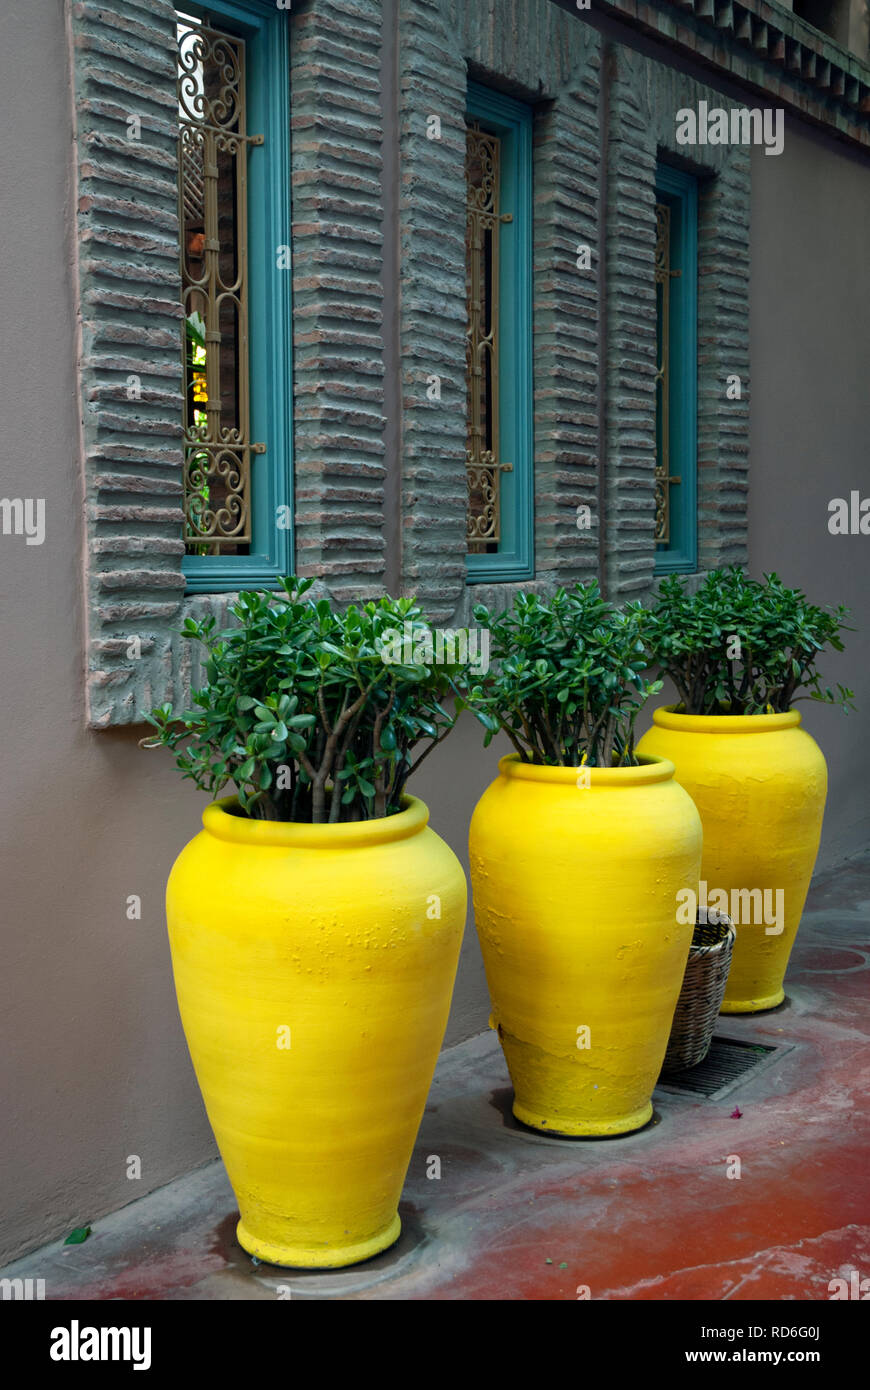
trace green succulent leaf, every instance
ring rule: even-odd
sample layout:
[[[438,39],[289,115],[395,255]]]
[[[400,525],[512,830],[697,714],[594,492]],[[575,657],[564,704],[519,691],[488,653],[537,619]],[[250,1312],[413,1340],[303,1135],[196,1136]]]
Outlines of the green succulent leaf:
[[[230,626],[219,630],[213,617],[184,620],[183,634],[203,647],[207,683],[193,694],[190,709],[176,712],[167,704],[142,714],[153,732],[145,745],[169,747],[181,775],[215,798],[228,786],[234,787],[241,811],[254,818],[303,822],[356,821],[400,812],[407,779],[452,729],[457,716],[450,700],[461,701],[467,682],[467,666],[439,655],[435,634],[414,598],[385,598],[340,610],[328,600],[311,598],[312,581],[288,575],[276,591],[241,591],[230,609]],[[397,664],[389,661],[391,634],[402,634],[408,622],[416,645],[433,655],[431,660]]]
[[[594,767],[634,761],[634,722],[649,692],[642,682],[642,610],[638,608],[615,609],[602,598],[597,583],[559,589],[550,597],[520,593],[509,610],[493,614],[482,603],[474,606],[474,619],[488,628],[493,669],[466,693],[465,702],[485,728],[484,746],[502,729],[522,760],[539,764],[576,767],[583,761]]]
[[[92,1228],[88,1225],[73,1229],[64,1241],[64,1245],[76,1245],[84,1243],[90,1236]]]
[[[816,661],[827,648],[843,651],[842,632],[852,630],[846,622],[850,612],[841,605],[835,609],[814,606],[799,589],[788,588],[774,572],[756,581],[736,565],[708,573],[694,593],[685,577],[671,576],[663,580],[642,627],[648,659],[675,683],[684,712],[694,714],[787,712],[798,699],[811,698],[852,708],[852,694],[839,685],[836,696],[822,684]]]

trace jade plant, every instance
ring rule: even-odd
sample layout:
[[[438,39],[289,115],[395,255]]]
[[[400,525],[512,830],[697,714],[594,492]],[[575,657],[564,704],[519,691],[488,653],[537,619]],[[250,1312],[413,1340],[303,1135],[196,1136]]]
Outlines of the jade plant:
[[[168,746],[184,776],[215,797],[230,784],[235,787],[240,810],[252,818],[317,823],[356,821],[398,813],[405,784],[431,750],[447,736],[458,716],[442,702],[464,688],[464,669],[457,663],[431,661],[432,631],[413,598],[383,599],[338,612],[328,600],[309,595],[313,580],[288,577],[276,592],[241,592],[231,610],[236,624],[219,632],[213,617],[185,620],[183,636],[205,648],[207,684],[192,695],[193,707],[176,716],[167,704],[143,716],[157,730],[142,746]],[[400,631],[412,640],[396,642]]]
[[[842,631],[847,631],[848,608],[823,608],[811,604],[800,590],[786,587],[776,573],[767,573],[761,581],[750,578],[738,565],[709,573],[695,593],[690,593],[686,580],[674,575],[662,581],[644,624],[650,661],[672,680],[681,701],[681,712],[694,715],[775,713],[788,711],[798,698],[820,700],[850,708],[854,692],[839,684],[834,692],[823,685],[815,663],[826,648],[843,651]]]
[[[476,620],[489,628],[493,667],[485,679],[473,685],[464,701],[484,726],[486,746],[499,730],[504,730],[523,762],[563,767],[636,765],[634,730],[636,718],[647,698],[662,688],[662,681],[644,678],[645,654],[641,633],[642,608],[630,602],[621,611],[603,600],[596,581],[567,590],[561,587],[550,598],[520,593],[509,610],[494,616],[482,603],[473,608]]]

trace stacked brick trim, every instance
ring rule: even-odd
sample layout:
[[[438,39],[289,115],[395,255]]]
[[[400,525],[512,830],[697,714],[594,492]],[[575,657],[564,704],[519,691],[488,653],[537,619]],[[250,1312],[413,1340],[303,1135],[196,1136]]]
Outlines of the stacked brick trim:
[[[466,387],[465,382],[465,142],[466,66],[442,0],[400,0],[400,229],[401,291],[400,314],[403,432],[402,455],[402,580],[404,591],[417,593],[426,608],[443,621],[450,618],[465,588],[465,524],[467,500],[465,472]],[[429,399],[426,389],[433,376],[440,379],[440,399]]]
[[[76,138],[78,269],[81,323],[80,373],[87,537],[85,579],[88,637],[87,707],[89,723],[97,726],[134,719],[137,705],[159,686],[154,670],[166,662],[167,632],[180,613],[185,581],[182,573],[180,292],[178,266],[174,12],[171,4],[116,0],[111,8],[94,3],[74,3],[71,10]]]
[[[76,247],[81,330],[80,378],[86,533],[84,575],[87,638],[86,709],[90,727],[140,722],[142,712],[164,701],[183,708],[203,674],[194,648],[178,635],[185,617],[212,614],[224,625],[234,594],[186,596],[183,559],[179,238],[177,207],[175,6],[165,0],[113,0],[112,6],[73,2],[68,10],[75,117]],[[383,363],[381,309],[381,122],[378,72],[382,18],[376,0],[304,0],[293,8],[291,36],[295,443],[298,496],[298,572],[333,579],[332,593],[340,600],[383,591]]]
[[[611,79],[608,157],[607,269],[607,390],[606,575],[609,594],[616,602],[646,594],[654,581],[654,517],[656,315],[654,277],[656,161],[664,152],[699,174],[698,431],[699,521],[699,571],[746,559],[746,508],[748,487],[750,154],[740,146],[692,148],[692,161],[675,141],[675,112],[704,100],[712,106],[734,106],[714,90],[622,46],[612,46],[606,55]],[[726,400],[727,377],[741,378],[741,400]]]
[[[382,120],[380,104],[381,6],[374,0],[311,0],[294,8],[291,53],[293,200],[294,366],[294,436],[296,487],[296,572],[330,580],[331,592],[339,602],[384,592],[384,371],[382,329]]]
[[[536,566],[538,589],[594,573],[597,561],[596,530],[577,530],[577,507],[586,503],[597,516],[597,327],[599,38],[594,30],[558,13],[546,0],[497,0],[491,5],[444,4],[442,0],[400,0],[401,298],[401,353],[403,369],[403,589],[416,592],[437,621],[466,622],[471,603],[481,600],[497,605],[507,602],[518,585],[466,585],[465,386],[465,100],[469,75],[537,106],[534,137],[535,218],[534,251]],[[577,245],[591,247],[592,270],[577,270]],[[441,400],[426,397],[430,377],[440,377]],[[432,116],[440,122],[439,138],[430,138]]]
[[[534,257],[535,337],[535,503],[536,575],[554,585],[586,581],[597,574],[600,515],[598,454],[600,449],[598,412],[599,336],[598,264],[600,249],[598,94],[600,59],[597,49],[589,55],[587,81],[580,90],[568,90],[536,121],[536,208]],[[578,268],[578,261],[585,263],[584,247],[591,251],[589,269]]]

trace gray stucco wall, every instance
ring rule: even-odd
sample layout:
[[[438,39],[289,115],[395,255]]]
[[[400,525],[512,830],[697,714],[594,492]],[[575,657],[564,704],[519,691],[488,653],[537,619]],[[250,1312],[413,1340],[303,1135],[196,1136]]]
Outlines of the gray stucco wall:
[[[870,259],[866,234],[870,221],[870,161],[788,119],[783,153],[776,158],[754,151],[751,289],[751,363],[749,553],[752,573],[775,569],[787,583],[801,587],[818,604],[850,604],[856,632],[847,635],[847,651],[826,658],[823,669],[827,684],[839,681],[856,691],[858,711],[849,715],[809,701],[799,705],[806,727],[818,741],[828,760],[830,783],[821,854],[822,863],[832,863],[867,846],[870,826],[868,708],[870,704],[870,631],[868,627],[868,582],[870,578],[870,536],[832,536],[828,530],[828,502],[855,489],[870,497]]]
[[[0,264],[4,326],[0,341],[3,492],[47,499],[45,545],[27,546],[22,537],[0,537],[0,635],[3,657],[2,883],[5,932],[0,995],[3,1060],[0,1262],[123,1204],[215,1155],[178,1021],[163,916],[164,879],[179,848],[197,830],[202,797],[177,778],[167,754],[140,752],[135,729],[86,731],[83,718],[82,539],[74,317],[69,277],[71,120],[61,0],[0,11],[0,112],[5,130],[23,132],[0,143]],[[819,599],[865,605],[867,538],[828,536],[828,498],[867,486],[866,445],[869,423],[866,323],[870,268],[864,237],[870,211],[868,168],[843,150],[790,124],[784,155],[758,159],[753,182],[751,565],[755,572],[772,567]],[[832,778],[824,851],[827,863],[867,843],[867,720],[811,707],[806,721],[828,755]],[[439,759],[426,763],[416,789],[430,804],[433,824],[464,859],[466,827],[475,801],[494,774],[499,748],[483,752],[476,723],[464,720]],[[477,941],[468,928],[447,1041],[468,1037],[486,1026],[488,1007]],[[826,674],[852,683],[866,704],[870,658],[865,631]],[[129,894],[142,896],[142,920],[126,919]],[[127,1158],[142,1157],[142,1181],[126,1179]]]
[[[35,5],[0,7],[0,108],[9,137],[0,146],[3,233],[0,244],[3,493],[46,499],[46,537],[42,546],[28,546],[21,536],[0,536],[0,636],[3,670],[2,902],[4,931],[0,1010],[3,1036],[0,1258],[61,1233],[202,1161],[212,1146],[184,1048],[170,981],[162,911],[163,879],[179,843],[196,824],[198,797],[175,779],[169,766],[138,751],[132,731],[98,737],[83,727],[82,532],[75,346],[69,267],[71,130],[66,41],[61,0]],[[133,1153],[143,1157],[142,1182],[126,1180],[126,1158]],[[126,920],[126,898],[142,896],[142,920]]]

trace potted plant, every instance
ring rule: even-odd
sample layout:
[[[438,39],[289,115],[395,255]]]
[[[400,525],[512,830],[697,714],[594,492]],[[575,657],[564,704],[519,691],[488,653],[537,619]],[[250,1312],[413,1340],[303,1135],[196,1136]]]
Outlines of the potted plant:
[[[644,681],[639,606],[614,611],[593,584],[541,598],[520,593],[510,611],[494,617],[482,604],[474,608],[476,620],[489,626],[493,666],[486,679],[471,688],[467,701],[486,729],[485,742],[502,729],[514,746],[474,811],[469,834],[475,917],[492,1001],[491,1026],[497,1028],[514,1087],[513,1112],[523,1123],[547,1133],[575,1136],[611,1135],[638,1129],[652,1116],[651,1094],[661,1067],[692,937],[692,925],[676,918],[676,893],[697,882],[701,852],[701,823],[691,799],[676,782],[670,761],[635,754],[633,726],[642,704],[661,684]]]
[[[827,783],[825,759],[793,706],[803,697],[849,706],[853,693],[839,685],[836,694],[821,685],[816,663],[826,646],[841,651],[847,609],[826,610],[810,604],[800,590],[787,588],[773,572],[758,582],[735,566],[708,574],[696,593],[689,593],[686,581],[675,576],[662,581],[644,628],[650,658],[674,683],[680,703],[654,711],[654,727],[640,740],[639,751],[669,758],[700,811],[704,832],[700,902],[729,913],[739,928],[722,1009],[727,1013],[753,1012],[777,1006],[784,998],[783,981],[819,846]]]
[[[185,623],[185,635],[205,646],[207,683],[180,718],[166,705],[147,716],[156,731],[149,743],[170,747],[183,774],[212,795],[200,833],[183,849],[168,878],[167,918],[180,1012],[203,1099],[240,1208],[238,1239],[247,1252],[270,1263],[292,1266],[343,1266],[374,1255],[398,1239],[397,1205],[445,1028],[465,920],[466,880],[455,855],[429,827],[427,806],[406,793],[406,781],[456,721],[441,701],[461,686],[459,668],[417,660],[433,643],[396,644],[396,632],[432,637],[412,599],[384,600],[339,612],[308,594],[312,580],[289,578],[275,594],[243,592],[231,609],[238,625],[219,633],[212,618]],[[236,795],[214,800],[231,783]]]

